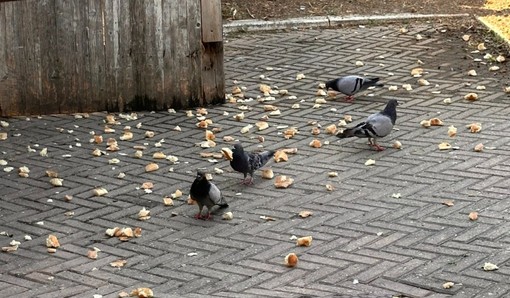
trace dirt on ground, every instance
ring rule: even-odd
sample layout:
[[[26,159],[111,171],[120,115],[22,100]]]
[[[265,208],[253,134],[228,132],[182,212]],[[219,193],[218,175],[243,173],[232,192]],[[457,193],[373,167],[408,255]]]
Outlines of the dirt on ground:
[[[225,20],[246,19],[264,19],[264,20],[314,16],[337,15],[335,16],[356,15],[378,15],[402,13],[431,14],[450,14],[467,13],[479,15],[483,15],[489,13],[486,9],[482,9],[486,0],[424,0],[420,1],[410,0],[381,0],[377,1],[371,0],[222,0],[223,17]]]

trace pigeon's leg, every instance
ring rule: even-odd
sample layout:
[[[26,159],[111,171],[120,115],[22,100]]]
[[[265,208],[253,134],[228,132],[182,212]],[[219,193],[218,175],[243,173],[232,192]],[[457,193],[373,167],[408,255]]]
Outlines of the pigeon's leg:
[[[246,177],[246,175],[242,182],[242,184],[247,185],[252,185],[253,183],[253,177],[250,173],[250,177]]]
[[[211,220],[212,218],[212,214],[211,216],[210,209],[213,207],[211,206],[212,207],[207,206],[207,214],[201,218],[205,220]]]
[[[199,212],[195,215],[195,219],[203,219],[202,215],[203,205],[200,205],[199,203]]]
[[[350,96],[346,96],[345,99],[346,102],[353,102],[354,100],[354,96],[352,95],[348,95]]]

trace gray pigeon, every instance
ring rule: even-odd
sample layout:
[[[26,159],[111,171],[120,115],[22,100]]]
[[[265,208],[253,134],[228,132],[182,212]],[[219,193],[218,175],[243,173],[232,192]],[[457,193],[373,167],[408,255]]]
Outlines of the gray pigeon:
[[[196,219],[211,219],[210,211],[214,205],[219,205],[220,208],[225,208],[229,206],[224,199],[218,187],[214,184],[208,181],[204,172],[198,170],[197,175],[194,181],[191,186],[190,193],[190,197],[197,202],[199,208],[199,212],[195,216]],[[207,216],[202,216],[202,211],[204,206],[207,206],[208,209]]]
[[[348,76],[342,77],[326,82],[326,89],[330,88],[336,91],[347,95],[346,100],[349,101],[353,101],[354,99],[353,95],[368,88],[372,86],[376,86],[381,87],[385,85],[378,82],[379,78],[376,77],[372,78],[368,78],[355,75],[350,75]]]
[[[258,153],[252,152],[248,153],[244,151],[243,147],[240,143],[234,144],[232,159],[230,162],[231,167],[236,171],[244,174],[244,178],[242,183],[247,184],[253,184],[253,175],[254,171],[260,168],[266,164],[271,158],[275,152],[274,150],[270,150]],[[250,179],[247,182],[247,177],[248,173],[250,175]]]
[[[395,100],[390,100],[387,104],[383,111],[370,115],[366,120],[351,128],[347,128],[336,135],[340,138],[348,138],[350,137],[369,138],[369,145],[375,147],[377,151],[381,151],[385,149],[376,143],[376,138],[387,136],[392,130],[397,118],[396,108],[399,103]]]

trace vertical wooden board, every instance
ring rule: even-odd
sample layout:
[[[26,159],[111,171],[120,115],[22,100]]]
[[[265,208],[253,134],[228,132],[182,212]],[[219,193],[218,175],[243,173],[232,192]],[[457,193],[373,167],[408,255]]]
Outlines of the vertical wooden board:
[[[84,91],[87,90],[86,96],[78,97],[79,104],[82,111],[105,110],[107,106],[107,99],[110,95],[110,91],[106,87],[106,75],[105,54],[106,32],[104,0],[90,0],[86,1],[81,1],[80,14],[82,19],[80,30],[77,34],[81,36],[82,44],[78,46],[78,54],[79,60],[83,61],[83,70],[79,72],[83,74],[80,86]]]
[[[143,98],[141,95],[145,94],[143,71],[139,71],[144,68],[144,57],[143,52],[145,48],[143,44],[144,39],[145,15],[144,1],[130,1],[130,29],[131,35],[130,39],[131,41],[130,46],[133,66],[132,70],[133,74],[134,87],[134,93],[127,98],[127,108],[131,110],[139,108],[139,105],[143,105]]]
[[[154,32],[154,63],[153,70],[155,73],[155,77],[153,95],[156,102],[156,109],[160,110],[167,107],[164,101],[165,94],[164,91],[164,68],[163,53],[164,49],[163,42],[163,4],[161,0],[154,1],[154,7],[152,29]]]
[[[185,0],[177,2],[177,19],[174,20],[174,25],[176,28],[176,34],[173,38],[175,50],[174,54],[175,54],[174,58],[176,62],[174,66],[174,73],[178,81],[175,95],[178,101],[174,101],[174,105],[178,107],[186,107],[190,106],[189,101],[191,97],[191,93],[190,91],[192,87],[190,78],[191,68],[189,62],[185,57],[189,57],[190,53],[189,48],[189,42],[187,28],[187,5],[190,0]]]
[[[202,88],[204,100],[208,104],[217,104],[225,102],[225,86],[224,65],[223,42],[216,42],[214,43],[205,43],[202,55]]]
[[[3,51],[1,63],[2,64],[3,73],[0,79],[0,115],[5,116],[16,115],[20,114],[19,101],[21,95],[18,90],[18,83],[17,68],[15,56],[17,46],[17,30],[14,18],[17,12],[17,5],[13,2],[8,2],[6,3],[1,3],[0,20],[0,51]]]
[[[188,0],[187,23],[186,30],[188,33],[188,45],[187,62],[190,66],[189,71],[190,80],[189,84],[190,90],[189,97],[189,105],[194,106],[203,106],[207,104],[204,100],[201,87],[203,83],[201,74],[202,66],[202,60],[201,53],[203,49],[202,43],[200,26],[201,14],[200,3],[195,0]]]
[[[223,40],[222,19],[221,4],[221,0],[201,0],[201,26],[202,40],[204,43],[211,42],[218,42]]]
[[[56,43],[55,3],[55,1],[37,1],[37,13],[35,22],[38,26],[37,31],[37,42],[39,49],[37,56],[39,63],[39,68],[38,66],[40,84],[41,100],[41,110],[43,114],[52,113],[59,113],[59,105],[57,97],[55,83],[53,78],[55,70],[54,68],[55,62],[58,56],[54,48]]]
[[[164,0],[164,7],[163,9],[165,17],[163,19],[164,37],[165,39],[164,44],[164,62],[165,76],[164,80],[165,92],[165,101],[167,105],[175,108],[179,108],[180,99],[177,95],[179,92],[179,79],[177,75],[178,62],[177,60],[178,32],[177,24],[179,11],[178,10],[179,3],[176,1],[168,0]]]
[[[55,19],[57,31],[56,32],[56,41],[55,48],[58,57],[55,64],[55,81],[57,92],[57,96],[59,104],[59,112],[64,113],[76,109],[76,98],[78,90],[76,83],[77,72],[76,67],[85,61],[77,61],[75,55],[77,51],[76,42],[76,20],[74,5],[74,0],[55,0],[55,8],[56,14]],[[87,96],[86,91],[81,96]]]
[[[143,51],[139,53],[139,54],[144,62],[137,71],[143,72],[139,75],[142,80],[143,88],[143,93],[138,94],[144,98],[144,104],[141,108],[150,110],[157,109],[156,101],[159,77],[157,69],[158,64],[156,38],[155,33],[156,29],[157,7],[156,3],[161,0],[144,0],[144,9],[143,13],[145,20],[143,24],[143,30],[144,32],[142,41],[143,47]]]

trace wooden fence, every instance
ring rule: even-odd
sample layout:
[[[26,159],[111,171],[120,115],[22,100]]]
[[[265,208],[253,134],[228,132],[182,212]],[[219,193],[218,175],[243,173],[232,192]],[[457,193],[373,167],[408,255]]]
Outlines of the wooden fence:
[[[33,0],[0,2],[0,116],[100,111],[159,110],[170,108],[184,108],[224,102],[223,50],[221,8],[220,0]]]

